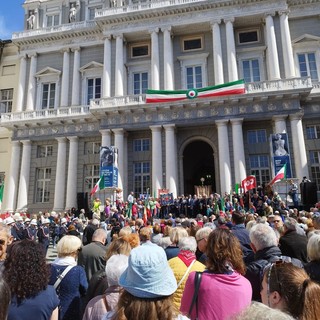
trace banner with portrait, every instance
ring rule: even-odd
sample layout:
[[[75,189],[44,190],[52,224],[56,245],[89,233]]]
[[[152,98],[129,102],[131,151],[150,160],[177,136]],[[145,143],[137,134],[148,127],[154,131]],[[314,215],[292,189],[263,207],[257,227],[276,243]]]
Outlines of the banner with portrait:
[[[286,163],[286,174],[287,178],[292,178],[291,161],[289,148],[288,137],[287,133],[278,133],[270,135],[270,139],[271,147],[270,146],[272,162],[273,176],[275,176]]]
[[[166,194],[160,194],[160,203],[162,206],[166,206],[174,203],[173,193],[168,193]]]
[[[103,145],[100,149],[100,176],[104,176],[104,188],[118,187],[118,150],[116,147],[112,146],[108,147]]]

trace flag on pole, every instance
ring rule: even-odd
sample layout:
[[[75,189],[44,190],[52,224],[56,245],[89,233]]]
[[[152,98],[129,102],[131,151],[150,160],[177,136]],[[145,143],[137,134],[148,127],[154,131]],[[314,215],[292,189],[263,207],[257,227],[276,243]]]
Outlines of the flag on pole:
[[[243,180],[242,181],[242,188],[244,189],[244,193],[245,193],[249,190],[256,188],[256,177],[252,175],[251,175],[247,177]]]
[[[99,180],[97,182],[93,188],[90,193],[90,197],[91,196],[97,192],[104,189],[104,176],[100,176]]]
[[[148,89],[146,95],[146,103],[151,103],[168,102],[184,100],[188,99],[201,98],[217,97],[221,96],[239,94],[244,94],[245,90],[244,79],[223,84],[209,87],[201,88],[186,90],[176,90],[178,91],[170,90],[154,90]]]
[[[4,183],[2,183],[2,185],[0,187],[0,206],[3,200],[4,188]]]
[[[285,163],[283,167],[282,167],[271,181],[271,182],[268,184],[272,186],[274,184],[284,179],[286,179],[286,165]]]

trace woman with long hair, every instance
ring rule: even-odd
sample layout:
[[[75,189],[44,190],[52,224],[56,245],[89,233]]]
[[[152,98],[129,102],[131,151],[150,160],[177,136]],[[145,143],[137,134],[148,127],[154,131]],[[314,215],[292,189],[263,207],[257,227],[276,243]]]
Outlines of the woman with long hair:
[[[49,285],[50,270],[47,264],[42,246],[34,241],[25,239],[14,243],[10,248],[6,261],[5,259],[3,276],[10,288],[12,297],[9,309],[8,320],[12,319],[16,320],[21,319],[26,320],[31,319],[44,320],[49,319],[54,320],[58,320],[58,309],[59,301],[54,287]]]
[[[207,256],[206,269],[201,275],[200,285],[198,288],[198,300],[191,310],[191,306],[195,290],[196,272],[191,272],[186,283],[182,298],[180,311],[192,319],[210,319],[215,320],[225,319],[238,313],[247,307],[251,303],[252,290],[250,282],[242,276],[245,272],[245,267],[240,243],[236,236],[226,229],[216,229],[211,232],[207,240],[206,254]]]
[[[316,282],[312,281],[305,271],[301,268],[295,266],[291,263],[284,263],[281,259],[267,266],[264,271],[263,282],[262,280],[261,296],[262,302],[272,308],[279,309],[291,315],[296,319],[303,320],[315,320],[319,319],[320,311],[320,303],[319,299],[320,293],[320,286]]]

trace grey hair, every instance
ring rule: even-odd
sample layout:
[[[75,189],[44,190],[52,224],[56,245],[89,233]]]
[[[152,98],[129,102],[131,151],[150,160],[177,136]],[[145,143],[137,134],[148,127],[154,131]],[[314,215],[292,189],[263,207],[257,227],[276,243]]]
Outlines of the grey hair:
[[[163,237],[159,240],[158,245],[164,249],[165,249],[172,244],[171,239],[170,241],[170,237]]]
[[[204,238],[209,236],[209,234],[214,230],[209,227],[204,227],[200,229],[196,232],[195,238],[198,239]]]
[[[284,223],[285,227],[289,230],[296,231],[298,226],[297,225],[297,221],[293,218],[289,217],[285,219]]]
[[[7,235],[8,238],[10,238],[12,234],[11,233],[11,228],[4,223],[2,223],[4,222],[0,223],[0,231],[5,231]]]
[[[261,250],[265,248],[273,246],[277,246],[278,241],[276,235],[274,231],[268,224],[262,223],[258,223],[251,228],[249,235],[251,243],[254,245],[257,251]]]
[[[187,236],[189,237],[185,237],[181,239],[180,240],[178,246],[180,250],[187,250],[192,252],[195,253],[197,249],[197,244],[195,238],[191,236]]]
[[[119,279],[121,275],[125,270],[128,266],[128,256],[127,256],[123,254],[118,254],[111,256],[108,260],[105,269],[107,276],[108,287],[109,286],[118,286],[119,284]]]

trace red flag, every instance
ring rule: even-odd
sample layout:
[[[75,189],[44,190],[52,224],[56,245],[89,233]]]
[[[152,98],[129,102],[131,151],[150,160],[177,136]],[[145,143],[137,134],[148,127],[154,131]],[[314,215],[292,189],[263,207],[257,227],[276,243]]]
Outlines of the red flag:
[[[244,193],[245,193],[249,190],[256,188],[256,177],[252,175],[249,176],[243,180],[242,181],[242,188],[244,189]]]

